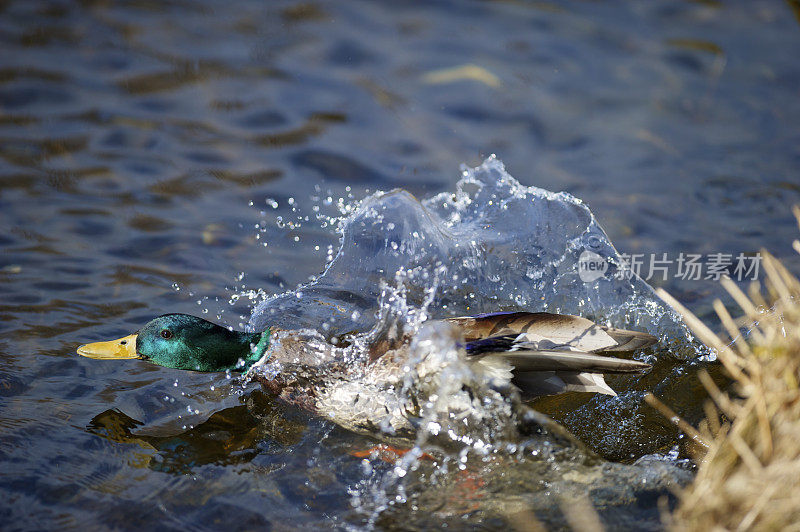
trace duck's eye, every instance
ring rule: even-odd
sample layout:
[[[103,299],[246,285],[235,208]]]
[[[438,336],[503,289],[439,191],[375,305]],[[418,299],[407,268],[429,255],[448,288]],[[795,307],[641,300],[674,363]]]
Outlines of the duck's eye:
[[[127,340],[122,340],[121,342],[120,340],[120,345],[125,345],[127,344]]]
[[[172,333],[171,331],[167,329],[164,329],[160,331],[160,336],[165,339],[169,339],[172,337]]]

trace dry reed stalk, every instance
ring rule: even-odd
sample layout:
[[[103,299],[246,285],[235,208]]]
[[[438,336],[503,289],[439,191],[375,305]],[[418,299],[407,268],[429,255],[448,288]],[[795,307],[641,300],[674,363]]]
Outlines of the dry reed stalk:
[[[694,482],[681,493],[679,506],[666,522],[672,530],[800,530],[800,281],[786,270],[771,254],[761,251],[763,270],[766,274],[765,293],[756,285],[747,296],[728,278],[722,283],[744,314],[736,321],[719,301],[713,305],[728,336],[724,338],[715,334],[695,316],[663,291],[658,294],[679,311],[697,336],[715,350],[720,361],[735,381],[731,395],[721,391],[707,374],[699,375],[712,400],[706,407],[706,419],[697,430],[683,424],[672,411],[652,400],[652,404],[670,418],[698,443],[698,472]],[[744,327],[750,328],[746,342],[739,333]],[[800,207],[794,210],[800,224]],[[800,242],[795,241],[794,246],[800,253]]]

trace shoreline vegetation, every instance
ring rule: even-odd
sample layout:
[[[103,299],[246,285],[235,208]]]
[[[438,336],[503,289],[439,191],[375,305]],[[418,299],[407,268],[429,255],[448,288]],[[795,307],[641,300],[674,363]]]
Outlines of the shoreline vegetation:
[[[742,316],[734,319],[720,300],[714,301],[714,307],[725,333],[717,334],[662,289],[658,294],[679,312],[698,338],[712,348],[734,382],[728,393],[721,390],[704,370],[699,375],[711,398],[705,406],[706,417],[696,429],[682,420],[651,394],[647,399],[649,404],[663,413],[696,443],[697,474],[693,482],[679,493],[680,503],[671,515],[665,513],[665,526],[671,530],[800,530],[800,499],[797,495],[800,484],[800,281],[769,253],[761,251],[763,270],[766,274],[764,287],[754,282],[746,294],[728,278],[721,282],[741,310]],[[800,206],[792,209],[800,225]],[[792,247],[800,254],[800,241],[795,240]]]

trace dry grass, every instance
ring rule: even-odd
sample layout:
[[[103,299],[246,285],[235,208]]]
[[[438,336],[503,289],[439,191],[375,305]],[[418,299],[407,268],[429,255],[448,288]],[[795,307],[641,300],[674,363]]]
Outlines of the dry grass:
[[[700,339],[716,350],[719,359],[736,382],[731,394],[720,391],[707,373],[700,376],[714,402],[707,405],[706,419],[697,430],[687,426],[682,427],[698,444],[698,474],[692,485],[682,492],[680,505],[670,518],[668,526],[674,530],[800,530],[800,282],[769,254],[762,252],[762,267],[766,277],[764,288],[754,285],[746,296],[730,279],[722,283],[744,313],[741,318],[733,319],[721,302],[715,301],[715,308],[728,337],[718,336],[665,292],[659,294],[677,309]],[[746,342],[738,338],[741,326],[752,327]],[[800,222],[800,209],[795,208],[795,214]],[[795,241],[794,246],[800,253],[800,242]]]

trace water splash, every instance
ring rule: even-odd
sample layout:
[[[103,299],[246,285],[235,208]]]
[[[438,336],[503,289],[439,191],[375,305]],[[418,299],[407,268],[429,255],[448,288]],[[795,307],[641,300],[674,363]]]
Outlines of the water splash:
[[[248,326],[256,331],[268,326],[319,329],[323,323],[331,335],[370,330],[381,311],[381,293],[385,284],[401,274],[408,308],[422,308],[429,298],[429,317],[433,318],[508,310],[548,311],[578,314],[621,327],[643,328],[679,345],[676,355],[687,358],[697,355],[693,338],[676,314],[656,297],[649,285],[631,271],[625,271],[624,262],[588,208],[572,195],[523,186],[506,172],[501,162],[492,157],[476,168],[464,170],[454,193],[443,193],[422,201],[401,189],[373,194],[360,202],[340,208],[344,214],[336,225],[341,236],[339,250],[317,279],[296,289],[258,303]],[[582,253],[590,251],[608,264],[606,274],[589,282],[582,281],[577,267]]]
[[[310,346],[319,346],[319,354],[346,361],[344,374],[340,368],[330,374],[330,407],[358,402],[354,415],[371,412],[370,418],[384,418],[377,428],[387,435],[415,433],[421,426],[427,435],[446,431],[441,419],[461,416],[456,411],[492,413],[492,424],[475,419],[467,428],[491,426],[503,434],[511,418],[499,405],[508,405],[492,388],[479,383],[457,346],[459,341],[445,325],[430,325],[429,319],[499,311],[545,311],[578,314],[619,327],[643,329],[661,336],[662,343],[671,347],[662,354],[677,360],[694,358],[702,352],[680,319],[635,272],[624,272],[624,262],[588,208],[572,195],[523,186],[506,172],[501,162],[491,156],[479,167],[464,170],[454,193],[443,193],[420,202],[405,190],[377,193],[352,206],[338,206],[343,215],[336,225],[341,236],[338,252],[318,278],[298,288],[258,303],[248,325],[253,331],[272,326],[288,329],[303,329]],[[415,338],[401,376],[392,368],[369,364],[369,346],[382,339]],[[607,401],[602,405],[622,422],[638,407],[640,392],[625,393],[633,381],[628,381],[614,405]],[[587,251],[606,262],[606,273],[587,282],[578,271],[579,258]],[[468,406],[450,386],[465,388],[487,403]],[[269,378],[290,370],[273,361],[259,369]],[[376,429],[339,418],[338,422],[354,430]],[[473,438],[461,432],[459,424],[452,439]],[[441,406],[441,397],[449,398],[446,407]]]
[[[339,250],[319,277],[298,288],[258,303],[248,325],[254,331],[270,326],[304,331],[311,343],[347,364],[330,375],[323,411],[350,410],[353,419],[334,418],[350,430],[406,441],[411,450],[385,471],[368,462],[370,471],[351,492],[354,507],[374,526],[391,507],[422,504],[420,483],[447,484],[465,470],[488,467],[488,475],[500,474],[497,463],[515,462],[569,491],[564,473],[595,478],[598,466],[592,453],[555,423],[522,404],[513,389],[496,389],[466,361],[457,336],[449,326],[431,319],[498,311],[547,311],[582,315],[618,327],[643,329],[660,336],[676,364],[704,353],[677,315],[633,272],[624,272],[624,262],[588,208],[573,196],[520,185],[493,156],[474,169],[464,169],[454,193],[443,193],[421,201],[402,189],[378,193],[338,209],[344,214],[334,225],[341,236]],[[412,335],[411,349],[400,372],[369,361],[367,347],[378,339]],[[609,419],[641,428],[640,393],[632,391],[586,409],[600,411]],[[579,276],[578,263],[587,251],[607,264],[605,274],[586,281]],[[616,464],[611,476],[623,485],[639,482],[649,474],[641,466]],[[268,377],[293,370],[273,362],[261,369]],[[661,487],[681,475],[671,470],[663,473]],[[528,494],[528,505],[549,493],[535,490]],[[426,463],[422,456],[435,456],[435,466]]]

